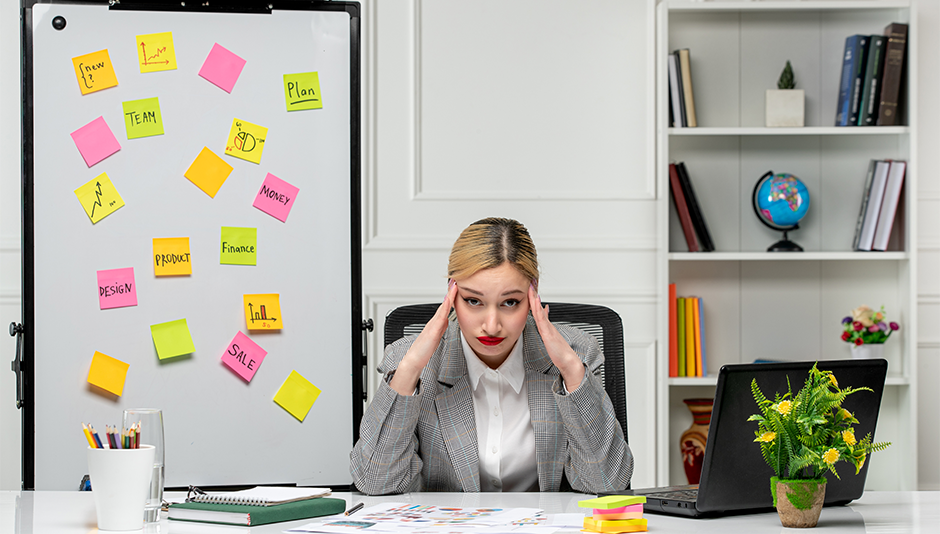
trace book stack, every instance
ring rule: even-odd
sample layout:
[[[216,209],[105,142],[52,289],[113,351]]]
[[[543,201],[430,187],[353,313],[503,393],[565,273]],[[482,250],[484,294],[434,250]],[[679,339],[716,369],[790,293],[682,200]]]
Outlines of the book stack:
[[[883,251],[887,250],[897,214],[906,170],[906,162],[899,160],[874,160],[870,162],[863,192],[861,207],[854,237],[853,248],[858,251]]]
[[[670,190],[688,248],[690,252],[710,252],[716,250],[713,243],[700,206],[698,202],[685,165],[682,161],[669,165],[670,181]]]
[[[892,23],[885,28],[883,35],[853,35],[846,38],[843,59],[835,126],[897,126],[901,83],[905,55],[908,24]]]
[[[695,107],[692,88],[691,65],[689,49],[685,48],[674,51],[669,56],[668,70],[669,88],[670,124],[676,128],[697,126]]]
[[[669,377],[700,377],[707,376],[707,367],[703,304],[703,299],[699,297],[676,297],[676,284],[669,284]]]
[[[647,532],[647,521],[643,516],[643,505],[646,501],[646,496],[632,496],[612,495],[592,499],[579,501],[579,506],[583,508],[592,508],[592,516],[584,518],[583,531],[610,534],[614,534],[634,532]]]
[[[277,487],[258,487],[229,493],[197,495],[187,502],[171,504],[168,515],[169,520],[234,525],[251,526],[330,515],[344,512],[347,502],[343,499],[329,498],[330,490],[325,488]]]

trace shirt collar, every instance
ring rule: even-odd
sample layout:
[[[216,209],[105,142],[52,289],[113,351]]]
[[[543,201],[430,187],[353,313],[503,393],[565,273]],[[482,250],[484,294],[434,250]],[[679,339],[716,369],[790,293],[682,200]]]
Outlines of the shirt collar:
[[[523,336],[520,336],[508,357],[497,370],[507,381],[516,393],[520,393],[525,377],[524,363],[522,356]],[[465,359],[467,363],[468,373],[473,391],[477,389],[480,379],[489,367],[472,351],[461,330],[460,337]]]

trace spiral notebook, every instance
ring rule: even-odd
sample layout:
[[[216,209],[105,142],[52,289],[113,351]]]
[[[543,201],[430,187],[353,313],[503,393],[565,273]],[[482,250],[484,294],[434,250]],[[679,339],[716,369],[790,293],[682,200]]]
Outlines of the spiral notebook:
[[[231,504],[255,506],[270,506],[321,497],[330,495],[332,491],[328,488],[304,487],[288,487],[261,486],[233,492],[207,494],[199,494],[192,497],[191,502],[218,504]]]

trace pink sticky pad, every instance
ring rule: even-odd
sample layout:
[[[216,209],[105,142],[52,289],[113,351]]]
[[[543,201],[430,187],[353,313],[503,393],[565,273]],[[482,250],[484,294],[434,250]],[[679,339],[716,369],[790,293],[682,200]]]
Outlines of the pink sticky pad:
[[[135,280],[133,268],[120,268],[122,269],[103,270],[97,271],[100,310],[132,306],[138,305]]]
[[[200,70],[198,74],[205,79],[229,93],[231,92],[247,60],[245,60],[216,43],[215,43]]]
[[[91,167],[121,149],[120,145],[102,116],[101,116],[70,134],[88,167]]]
[[[268,173],[254,201],[253,206],[285,223],[290,212],[299,189],[296,187],[280,179],[272,174]]]
[[[265,357],[267,352],[255,343],[242,332],[238,332],[221,357],[222,361],[246,381],[250,382]]]
[[[643,504],[637,504],[611,509],[593,509],[593,515],[597,516],[602,515],[636,512],[643,512]]]

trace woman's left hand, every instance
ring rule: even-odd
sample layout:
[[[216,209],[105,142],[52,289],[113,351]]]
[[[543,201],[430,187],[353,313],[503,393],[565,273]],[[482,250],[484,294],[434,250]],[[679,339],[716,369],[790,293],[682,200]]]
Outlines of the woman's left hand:
[[[580,359],[554,325],[549,321],[548,314],[549,310],[548,306],[542,307],[540,298],[533,284],[529,284],[528,297],[531,312],[545,347],[553,363],[560,371],[568,392],[574,392],[582,382],[584,375],[584,366]]]

